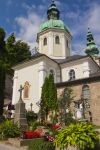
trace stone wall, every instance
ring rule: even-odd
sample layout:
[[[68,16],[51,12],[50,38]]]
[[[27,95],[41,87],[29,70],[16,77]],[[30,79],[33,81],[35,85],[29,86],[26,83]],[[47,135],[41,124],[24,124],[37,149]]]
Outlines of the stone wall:
[[[90,90],[90,98],[89,102],[90,108],[89,107],[86,114],[85,114],[87,119],[90,120],[90,116],[89,116],[88,112],[91,112],[92,118],[92,120],[93,124],[98,125],[100,125],[100,81],[93,81],[89,82],[87,81],[82,83],[79,83],[79,82],[75,84],[71,83],[73,84],[67,85],[67,83],[64,85],[62,85],[57,88],[58,96],[59,97],[64,89],[64,88],[68,86],[68,87],[72,88],[73,92],[74,99],[73,100],[71,104],[71,111],[72,111],[74,116],[76,116],[75,108],[75,104],[74,101],[76,102],[81,99],[82,89],[83,85],[88,85]]]

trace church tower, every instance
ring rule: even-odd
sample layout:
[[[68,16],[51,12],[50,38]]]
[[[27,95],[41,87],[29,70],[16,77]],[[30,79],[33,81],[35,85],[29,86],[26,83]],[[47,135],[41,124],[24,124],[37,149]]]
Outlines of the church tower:
[[[92,56],[95,56],[99,54],[99,51],[96,45],[92,34],[89,28],[88,27],[87,40],[87,46],[85,50],[85,53]]]
[[[47,11],[47,21],[41,24],[40,26],[39,33],[37,35],[37,40],[39,47],[39,52],[45,54],[51,58],[54,59],[63,59],[69,56],[70,56],[71,45],[71,41],[72,37],[70,32],[68,28],[65,25],[63,21],[59,19],[60,17],[60,12],[56,6],[55,2],[52,0],[52,2]]]

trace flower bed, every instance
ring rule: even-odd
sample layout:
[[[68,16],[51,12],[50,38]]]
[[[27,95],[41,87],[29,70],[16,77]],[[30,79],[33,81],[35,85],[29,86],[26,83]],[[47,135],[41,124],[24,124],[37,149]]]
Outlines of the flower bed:
[[[61,129],[61,125],[59,124],[55,124],[51,127],[54,129]]]
[[[20,134],[20,138],[25,139],[40,138],[41,137],[39,132],[33,131],[27,131],[25,132]]]

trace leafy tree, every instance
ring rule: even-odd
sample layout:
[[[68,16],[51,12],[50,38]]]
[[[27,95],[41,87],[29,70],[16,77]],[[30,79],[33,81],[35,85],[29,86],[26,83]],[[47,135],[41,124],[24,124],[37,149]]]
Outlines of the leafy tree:
[[[13,32],[8,38],[6,44],[7,57],[7,61],[10,67],[22,61],[31,57],[31,52],[29,50],[30,48],[27,43],[20,41],[22,40],[16,41],[16,38]]]
[[[42,87],[41,101],[40,105],[41,107],[40,113],[41,115],[42,123],[44,119],[45,122],[46,117],[47,119],[48,111],[48,105],[47,104],[49,96],[49,89],[48,91],[49,84],[49,80],[47,76],[44,81],[44,83]]]
[[[61,113],[61,122],[62,120],[65,124],[69,125],[68,124],[74,121],[72,117],[72,113],[70,111],[70,107],[71,101],[72,101],[74,97],[73,96],[73,92],[71,88],[67,87],[63,90],[63,91],[59,99],[58,100],[59,110]],[[65,111],[68,110],[68,112]]]
[[[11,68],[11,67],[17,63],[22,61],[31,57],[31,54],[29,50],[29,45],[28,47],[27,43],[20,41],[16,41],[16,38],[13,32],[8,38],[6,42],[5,43],[5,38],[6,34],[3,28],[0,28],[0,115],[2,115],[3,111],[4,97],[5,97],[4,93],[5,87],[5,80],[7,72],[9,74],[13,74],[13,72]]]
[[[46,119],[49,112],[49,111],[53,111],[52,112],[56,110],[57,108],[57,91],[56,87],[54,83],[54,78],[52,74],[50,74],[49,77],[46,77],[44,83],[42,87],[41,102],[41,111],[40,109],[41,112],[42,120],[45,120]]]
[[[53,74],[50,74],[49,77],[49,85],[48,89],[49,95],[47,105],[49,110],[56,110],[58,105],[57,100],[57,90],[56,86],[54,82],[54,78]]]
[[[3,112],[4,98],[5,90],[4,92],[5,86],[5,68],[3,64],[2,63],[1,61],[0,63],[0,116],[2,116]]]
[[[94,149],[94,148],[96,144],[99,140],[98,134],[95,130],[94,126],[92,124],[84,123],[79,123],[75,124],[71,124],[67,127],[60,131],[56,138],[54,142],[56,146],[58,146],[62,148],[66,147],[67,148],[69,146],[75,146],[81,150],[85,150],[85,148],[89,148]]]
[[[0,28],[0,59],[1,59],[5,52],[5,34],[6,34],[3,28]]]
[[[5,50],[5,32],[3,28],[0,28],[0,119],[3,113],[4,98],[4,94],[5,82],[5,64],[4,60]]]

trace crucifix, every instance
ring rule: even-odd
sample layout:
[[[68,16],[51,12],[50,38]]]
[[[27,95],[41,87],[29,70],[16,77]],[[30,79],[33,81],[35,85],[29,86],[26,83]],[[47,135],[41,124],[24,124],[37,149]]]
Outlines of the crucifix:
[[[20,99],[22,99],[22,92],[24,88],[23,89],[22,85],[20,85],[20,89],[18,90],[20,93]]]

